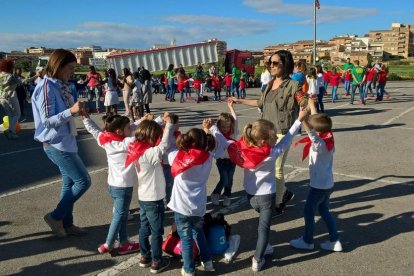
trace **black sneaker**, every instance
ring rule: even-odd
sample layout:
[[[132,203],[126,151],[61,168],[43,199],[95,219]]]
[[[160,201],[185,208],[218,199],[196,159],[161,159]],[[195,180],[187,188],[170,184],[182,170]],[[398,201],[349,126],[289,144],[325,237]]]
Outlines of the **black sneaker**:
[[[294,198],[294,194],[290,191],[288,190],[287,189],[284,193],[282,201],[283,206],[284,204],[283,209],[287,203]]]
[[[142,256],[140,257],[139,266],[142,267],[147,267],[151,266],[151,258],[148,258],[144,256]]]
[[[275,207],[273,214],[273,217],[278,217],[283,215],[284,214],[284,210],[285,208],[282,202],[279,206]]]
[[[150,272],[156,274],[161,272],[165,270],[170,264],[170,260],[166,258],[161,258],[163,259],[159,262],[152,262],[151,265]]]

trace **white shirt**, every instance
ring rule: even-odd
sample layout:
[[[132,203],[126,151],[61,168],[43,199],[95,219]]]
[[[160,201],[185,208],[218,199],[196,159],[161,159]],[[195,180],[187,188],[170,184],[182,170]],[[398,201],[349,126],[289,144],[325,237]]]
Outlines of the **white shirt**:
[[[247,193],[251,195],[263,195],[276,193],[275,166],[275,161],[284,151],[290,147],[293,137],[299,129],[301,125],[300,121],[296,120],[292,126],[287,134],[282,138],[280,142],[273,146],[270,155],[259,164],[253,169],[244,169],[244,182],[243,180],[244,187]]]
[[[138,181],[134,166],[132,164],[125,168],[125,164],[127,152],[129,144],[135,141],[135,137],[127,137],[122,141],[115,141],[109,142],[103,145],[99,144],[99,137],[102,133],[102,131],[96,124],[96,123],[89,118],[85,118],[83,122],[87,131],[90,132],[97,141],[99,146],[105,149],[107,157],[108,167],[108,185],[116,187],[133,187],[134,183]]]
[[[271,76],[270,72],[268,70],[264,70],[266,71],[262,72],[261,77],[261,84],[263,85],[267,85],[270,81],[272,77]]]
[[[168,207],[172,210],[186,216],[194,216],[203,217],[206,211],[207,193],[206,185],[211,171],[213,156],[210,152],[210,156],[206,162],[201,165],[194,166],[179,174],[174,179],[174,183],[171,198]],[[169,153],[168,156],[169,163],[171,166],[178,153],[178,149]]]
[[[227,153],[227,148],[231,142],[226,139],[223,135],[219,135],[215,134],[220,131],[219,130],[216,125],[214,125],[210,128],[210,132],[214,137],[216,142],[216,146],[214,152],[214,158],[216,159],[220,159],[229,158],[228,151]],[[232,111],[232,115],[235,121],[234,128],[234,134],[231,135],[231,138],[235,140],[238,135],[238,123],[236,114]]]
[[[307,94],[312,95],[318,95],[319,93],[319,87],[317,83],[317,79],[312,78],[314,77],[308,77],[308,76],[306,77],[309,87]]]
[[[330,189],[334,186],[333,173],[333,160],[334,148],[330,151],[327,149],[325,141],[317,135],[317,133],[313,130],[307,133],[312,143],[309,154],[309,164],[310,182],[310,186],[314,188],[321,189]]]
[[[323,87],[324,87],[323,73],[322,75],[322,73],[318,73],[317,76],[317,86],[318,88]]]
[[[138,197],[140,201],[157,201],[165,198],[166,184],[162,166],[162,158],[168,147],[168,144],[171,140],[172,130],[175,126],[171,124],[167,123],[165,129],[160,145],[147,149],[139,159],[134,161],[138,176]]]

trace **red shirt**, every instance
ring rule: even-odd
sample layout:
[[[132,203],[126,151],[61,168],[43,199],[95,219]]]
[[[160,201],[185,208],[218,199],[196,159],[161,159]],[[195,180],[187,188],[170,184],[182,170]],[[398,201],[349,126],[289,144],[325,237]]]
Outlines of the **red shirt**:
[[[186,83],[187,78],[186,77],[182,77],[180,81],[178,83],[177,87],[177,91],[180,92],[184,91],[185,86],[186,88],[187,82]]]
[[[325,82],[328,82],[329,81],[329,77],[331,73],[331,71],[326,71],[328,72],[324,72],[322,73],[323,77],[323,81]]]
[[[245,81],[246,80],[242,79],[240,81],[240,87],[238,88],[242,89],[245,89]]]
[[[381,84],[385,85],[387,80],[387,73],[383,71],[380,71],[378,74],[378,83]]]
[[[331,73],[329,76],[329,84],[332,86],[338,86],[341,78],[341,73],[336,73],[335,75]]]
[[[232,76],[230,75],[229,75],[225,77],[225,85],[228,87],[232,86],[231,85],[232,80]]]
[[[374,77],[376,72],[377,72],[375,68],[372,68],[368,71],[366,79],[368,81],[372,81]]]
[[[215,91],[221,91],[221,84],[220,80],[217,76],[213,76],[212,79],[212,86],[214,87]]]
[[[98,73],[92,74],[94,73],[89,72],[88,74],[87,72],[87,76],[89,79],[88,86],[91,87],[95,87],[100,85],[101,75]]]
[[[352,80],[352,76],[350,72],[347,71],[345,74],[345,80],[349,80],[348,81]]]

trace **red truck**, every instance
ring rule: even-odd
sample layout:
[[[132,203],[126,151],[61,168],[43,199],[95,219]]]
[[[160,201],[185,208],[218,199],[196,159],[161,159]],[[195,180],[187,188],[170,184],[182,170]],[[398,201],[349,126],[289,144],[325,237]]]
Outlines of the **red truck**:
[[[225,65],[225,71],[231,73],[232,71],[232,64],[234,63],[240,70],[244,68],[248,74],[254,76],[255,69],[254,60],[252,53],[248,51],[242,51],[235,49],[226,52]]]

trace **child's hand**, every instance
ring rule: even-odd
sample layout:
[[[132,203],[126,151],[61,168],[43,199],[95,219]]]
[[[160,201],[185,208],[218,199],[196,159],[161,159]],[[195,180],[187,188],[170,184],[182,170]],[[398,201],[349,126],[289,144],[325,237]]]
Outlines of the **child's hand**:
[[[169,119],[169,114],[170,116],[169,112],[164,112],[164,113],[162,117],[163,121],[166,122],[166,118],[168,117]]]
[[[303,122],[309,114],[309,110],[306,108],[304,109],[300,109],[298,119],[301,122]]]
[[[317,100],[316,95],[312,94],[311,94],[308,99],[308,105],[315,104],[316,101],[317,103]]]
[[[227,100],[232,101],[232,103],[237,104],[241,102],[235,97],[231,97]]]
[[[228,107],[231,111],[233,108],[233,106],[234,102],[230,97],[227,102]]]
[[[144,119],[147,120],[153,120],[154,116],[154,115],[150,113],[146,113],[148,114],[144,115]]]
[[[202,125],[203,125],[203,129],[207,130],[210,129],[211,125],[212,127],[212,121],[209,117],[208,119],[204,119]]]

